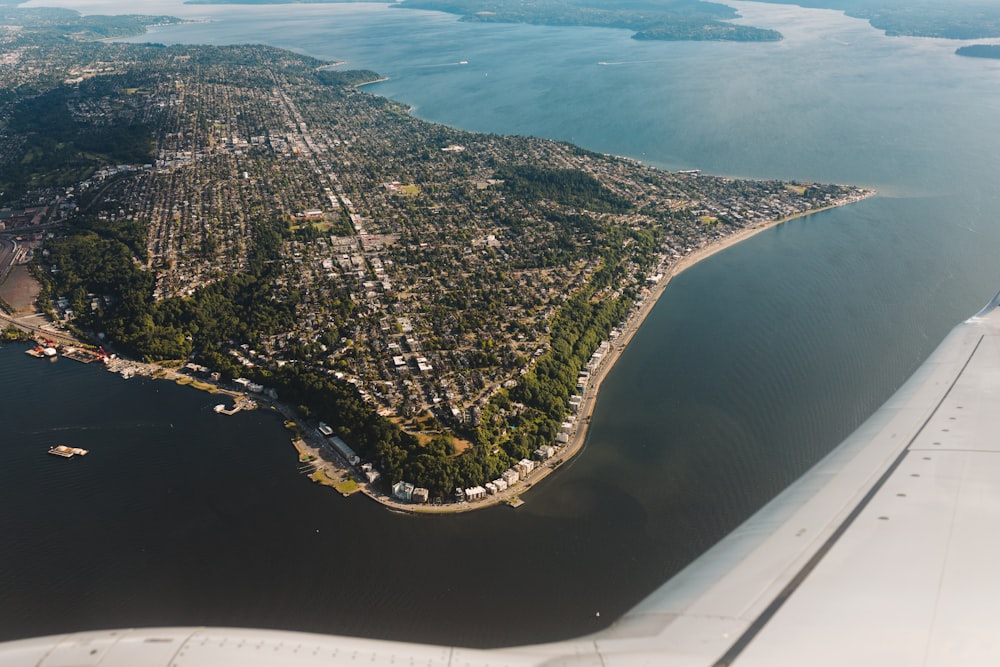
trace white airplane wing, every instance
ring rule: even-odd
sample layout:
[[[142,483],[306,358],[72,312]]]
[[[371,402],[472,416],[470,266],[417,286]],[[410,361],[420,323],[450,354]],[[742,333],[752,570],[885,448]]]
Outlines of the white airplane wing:
[[[0,643],[0,667],[16,667],[280,665],[284,666],[339,665],[456,667],[545,666],[587,667],[687,667],[823,665],[935,666],[1000,665],[1000,310],[1000,294],[982,312],[955,328],[907,383],[859,429],[783,493],[603,633],[551,644],[492,650],[475,650],[276,631],[211,628],[168,628],[90,632]]]

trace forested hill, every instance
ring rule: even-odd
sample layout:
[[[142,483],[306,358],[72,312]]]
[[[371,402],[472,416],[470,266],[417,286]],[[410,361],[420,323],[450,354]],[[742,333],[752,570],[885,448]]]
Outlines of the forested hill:
[[[1000,3],[977,0],[761,0],[773,4],[790,4],[811,8],[833,9],[843,11],[849,16],[868,20],[873,27],[884,31],[891,36],[910,36],[955,39],[973,39],[1000,37]]]
[[[955,51],[957,55],[980,58],[995,59],[1000,59],[1000,45],[975,44],[961,47]]]
[[[573,25],[630,29],[636,32],[635,37],[641,39],[678,40],[759,41],[776,41],[781,39],[781,34],[775,31],[748,26],[739,26],[728,23],[728,19],[738,18],[737,12],[728,6],[696,0],[635,0],[627,3],[601,2],[594,0],[540,0],[531,4],[512,0],[405,0],[397,6],[442,11],[460,15],[467,21],[494,22],[512,22],[551,25]]]
[[[538,0],[529,4],[518,0],[402,0],[396,7],[440,11],[458,15],[467,21],[620,28],[635,31],[636,39],[716,41],[778,41],[782,35],[776,31],[728,23],[728,19],[738,18],[737,12],[725,5],[699,0],[630,0],[626,2],[608,2],[600,0]],[[349,2],[354,0],[187,0],[187,4],[289,4],[303,2]]]

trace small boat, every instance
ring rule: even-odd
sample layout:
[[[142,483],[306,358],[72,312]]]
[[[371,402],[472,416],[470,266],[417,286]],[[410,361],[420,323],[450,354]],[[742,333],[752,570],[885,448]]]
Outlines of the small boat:
[[[48,450],[48,454],[59,456],[65,458],[71,458],[75,455],[85,456],[90,452],[86,449],[75,447],[71,447],[64,445],[57,445]]]

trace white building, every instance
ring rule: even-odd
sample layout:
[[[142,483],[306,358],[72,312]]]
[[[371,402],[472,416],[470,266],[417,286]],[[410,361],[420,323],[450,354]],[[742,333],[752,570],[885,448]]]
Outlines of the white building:
[[[328,439],[333,445],[338,453],[348,461],[352,465],[356,465],[361,461],[357,455],[340,437],[335,436]]]
[[[414,485],[403,481],[401,481],[392,486],[392,496],[405,502],[409,502],[412,501],[413,493],[415,489]]]
[[[555,448],[550,445],[544,445],[533,452],[538,459],[543,461],[551,459],[555,453]]]

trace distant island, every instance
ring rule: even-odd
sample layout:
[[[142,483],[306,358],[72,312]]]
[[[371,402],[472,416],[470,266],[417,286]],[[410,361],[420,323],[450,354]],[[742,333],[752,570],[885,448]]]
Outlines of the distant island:
[[[698,0],[635,0],[620,4],[595,0],[537,0],[528,4],[517,0],[401,0],[394,7],[439,11],[459,15],[463,21],[485,22],[522,23],[542,25],[604,27],[633,30],[635,39],[685,41],[739,41],[746,42],[779,41],[782,37],[778,31],[728,23],[730,19],[739,18],[738,13],[729,6]],[[286,4],[326,2],[351,2],[356,0],[187,0],[186,4]]]
[[[516,0],[401,0],[393,5],[398,7],[433,10],[460,15],[464,21],[499,22],[620,28],[634,30],[636,39],[683,40],[774,41],[782,39],[778,31],[727,23],[738,15],[732,7],[700,0],[641,0],[604,2],[597,0],[539,0],[527,3]],[[760,0],[772,4],[790,4],[811,8],[839,10],[852,17],[864,19],[890,36],[915,36],[965,40],[1000,37],[1000,4],[963,0],[944,2],[940,0],[914,0],[904,3],[893,0]],[[186,4],[276,4],[357,2],[364,0],[187,0]]]
[[[1000,45],[975,44],[961,47],[955,51],[957,55],[969,57],[993,59],[1000,59]]]
[[[852,17],[868,20],[872,26],[883,31],[890,36],[926,37],[964,40],[1000,37],[1000,4],[973,0],[908,0],[904,2],[897,0],[761,0],[768,3],[797,5],[803,7],[839,10]]]

